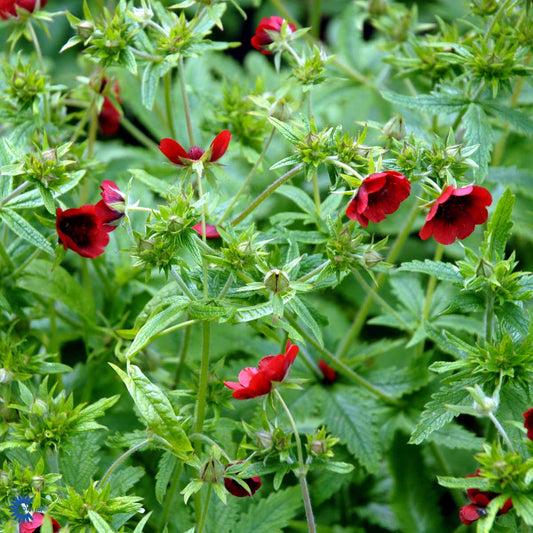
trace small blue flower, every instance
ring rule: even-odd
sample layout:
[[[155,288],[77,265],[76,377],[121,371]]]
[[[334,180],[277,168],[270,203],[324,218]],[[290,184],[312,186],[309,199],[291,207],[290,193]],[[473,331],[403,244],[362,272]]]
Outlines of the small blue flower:
[[[33,497],[26,495],[18,496],[14,498],[10,505],[10,512],[12,517],[20,523],[31,522],[33,518],[32,511]]]

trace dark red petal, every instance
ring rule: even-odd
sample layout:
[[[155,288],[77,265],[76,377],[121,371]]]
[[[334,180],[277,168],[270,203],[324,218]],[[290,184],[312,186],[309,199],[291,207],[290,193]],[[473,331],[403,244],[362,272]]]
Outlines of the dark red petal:
[[[220,238],[220,235],[217,230],[215,225],[207,224],[206,225],[206,238]],[[201,222],[191,227],[194,230],[202,236],[202,226]]]
[[[212,148],[210,159],[211,162],[217,161],[219,159],[223,156],[227,149],[231,138],[231,133],[227,130],[222,130],[215,138],[211,144],[211,150]]]
[[[113,181],[109,180],[104,180],[100,187],[102,191],[101,194],[103,200],[108,204],[115,203],[124,202],[125,196],[117,185]]]
[[[160,151],[173,163],[179,165],[184,165],[180,158],[188,158],[188,154],[182,146],[174,140],[169,138],[163,138],[159,146]]]
[[[450,221],[444,218],[436,218],[432,221],[434,222],[433,229],[433,236],[435,240],[441,244],[446,245],[452,244],[454,242],[457,235],[458,228],[455,221]],[[469,234],[474,230],[474,225],[471,221],[471,230]],[[467,228],[463,228],[461,231],[464,233]]]
[[[505,514],[513,507],[513,503],[511,498],[509,498],[500,509],[497,514],[499,515],[504,514]]]
[[[492,197],[489,191],[483,187],[477,186],[472,186],[472,191],[471,195],[475,200],[476,205],[480,205],[487,206],[491,205],[492,201]]]
[[[247,490],[234,480],[230,478],[224,478],[224,484],[226,489],[233,495],[237,497],[243,497],[252,496],[260,488],[262,484],[261,480],[259,476],[255,476],[251,478],[243,479],[250,489],[250,492],[246,491]]]
[[[318,364],[323,376],[323,380],[325,384],[330,384],[335,382],[337,378],[337,372],[331,367],[323,360],[319,358]]]
[[[431,237],[431,236],[433,232],[434,221],[433,220],[429,220],[424,224],[419,233],[419,235],[422,240],[426,240]]]
[[[358,207],[358,203],[359,201],[357,195],[351,200],[347,209],[346,214],[349,218],[353,220],[357,220],[363,227],[368,227],[368,220],[365,216],[360,214]]]
[[[466,525],[469,525],[476,521],[480,518],[486,515],[486,511],[473,504],[469,504],[462,507],[459,511],[459,517],[462,523]]]

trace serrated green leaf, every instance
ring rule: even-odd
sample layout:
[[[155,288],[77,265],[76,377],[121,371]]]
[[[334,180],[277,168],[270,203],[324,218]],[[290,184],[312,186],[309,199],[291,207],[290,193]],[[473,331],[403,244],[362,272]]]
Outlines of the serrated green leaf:
[[[192,451],[192,447],[170,402],[161,390],[147,378],[137,366],[128,364],[128,374],[109,362],[125,384],[148,428],[162,439],[167,442],[170,450],[180,457],[185,458],[184,452]]]
[[[390,368],[369,372],[366,378],[375,386],[389,395],[398,398],[405,394],[410,393],[418,389],[427,384],[431,376],[426,368],[419,365],[412,368],[399,368],[392,366]]]
[[[276,117],[269,116],[268,119],[274,126],[279,133],[290,142],[295,145],[299,140],[299,137],[293,132],[292,128],[283,122],[275,118]]]
[[[164,452],[159,462],[156,476],[155,493],[157,501],[162,505],[170,481],[177,463],[177,458],[169,452]]]
[[[142,533],[143,530],[145,525],[151,516],[151,515],[153,511],[151,511],[146,515],[145,515],[136,527],[133,533]]]
[[[478,150],[472,154],[471,158],[477,163],[478,168],[474,170],[479,182],[483,180],[487,174],[488,167],[492,145],[492,130],[487,116],[480,105],[471,102],[463,118],[465,129],[465,139],[469,145],[479,145]]]
[[[483,439],[477,436],[458,424],[454,423],[451,423],[435,431],[429,435],[427,440],[434,443],[439,446],[444,446],[450,449],[458,449],[475,450],[479,451],[482,449]]]
[[[128,172],[133,175],[134,178],[140,181],[149,187],[153,191],[159,194],[164,197],[166,197],[169,188],[169,184],[158,178],[141,169],[128,169]]]
[[[441,281],[448,281],[456,283],[462,283],[463,279],[457,267],[452,264],[439,261],[432,261],[428,259],[423,261],[415,260],[402,263],[396,271],[406,271],[423,273],[432,276]]]
[[[20,215],[11,209],[3,208],[0,211],[0,217],[3,221],[14,233],[34,246],[42,250],[51,256],[55,255],[52,247],[45,237]]]
[[[455,96],[444,94],[408,96],[386,92],[380,93],[384,99],[395,104],[406,107],[419,110],[429,111],[433,113],[444,112],[461,112],[470,102],[465,96]]]
[[[99,442],[101,439],[99,433],[89,431],[77,434],[69,438],[67,442],[61,446],[58,459],[59,466],[64,482],[71,486],[79,493],[88,487],[92,479],[98,470],[99,462],[99,453],[100,447]],[[81,449],[84,453],[79,453]]]
[[[137,65],[135,57],[133,53],[130,48],[125,48],[122,53],[120,59],[120,63],[125,66],[130,73],[135,76],[137,75]]]
[[[38,190],[43,204],[46,209],[50,214],[55,215],[56,209],[54,199],[52,192],[48,189],[44,187],[39,185]]]
[[[533,121],[531,116],[516,109],[503,105],[492,102],[483,101],[481,103],[486,111],[500,119],[502,124],[509,124],[512,130],[529,135],[533,134]]]
[[[510,334],[514,341],[518,341],[527,336],[530,325],[530,316],[528,311],[519,303],[507,301],[496,307],[495,313],[498,318],[499,319],[502,331],[505,331]]]
[[[143,72],[141,87],[141,97],[142,103],[148,110],[152,110],[159,83],[161,68],[159,63],[148,63]]]
[[[296,296],[290,300],[287,305],[295,314],[309,329],[320,345],[320,347],[324,345],[321,329],[303,302],[299,297]]]
[[[489,247],[490,255],[494,261],[502,260],[505,255],[505,247],[510,236],[510,231],[513,225],[511,221],[511,217],[514,205],[515,197],[513,193],[507,188],[501,197],[489,222],[487,228],[488,234],[484,237],[489,240]]]
[[[533,503],[532,499],[525,494],[519,493],[513,495],[513,506],[517,514],[523,519],[525,523],[529,525],[533,525]]]
[[[96,512],[92,510],[88,510],[87,512],[90,519],[97,532],[98,533],[116,533],[116,531]]]
[[[312,199],[300,188],[295,187],[290,185],[283,185],[274,192],[281,194],[295,203],[305,212],[316,218],[316,208],[314,203]]]
[[[228,314],[228,310],[223,307],[214,305],[203,304],[202,302],[191,302],[188,308],[190,318],[194,319],[198,319],[215,321],[220,318],[225,316]]]

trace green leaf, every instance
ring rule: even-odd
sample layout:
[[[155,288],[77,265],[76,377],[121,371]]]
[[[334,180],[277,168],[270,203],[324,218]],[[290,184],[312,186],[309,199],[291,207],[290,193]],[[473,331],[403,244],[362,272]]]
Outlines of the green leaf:
[[[156,475],[155,494],[157,501],[161,504],[163,503],[167,488],[172,476],[177,463],[177,458],[169,452],[164,452],[158,464],[158,470]]]
[[[406,271],[423,273],[432,276],[441,281],[448,281],[456,283],[462,283],[463,279],[457,267],[453,264],[438,261],[438,262],[427,259],[423,261],[415,260],[402,263],[400,267],[395,270],[400,271]]]
[[[433,113],[446,112],[450,113],[462,111],[470,102],[465,96],[453,96],[445,94],[441,94],[409,96],[386,92],[380,93],[384,99],[392,103],[402,106],[418,110],[429,111]]]
[[[125,48],[122,53],[120,59],[120,63],[125,66],[130,73],[135,76],[137,75],[137,65],[135,57],[133,53],[130,48]]]
[[[530,324],[530,316],[527,310],[526,311],[520,303],[505,301],[502,305],[497,306],[495,312],[500,322],[502,331],[507,331],[515,342],[527,336]]]
[[[419,389],[428,383],[430,375],[426,368],[421,365],[418,365],[412,368],[399,368],[392,366],[390,368],[369,372],[365,377],[370,382],[384,392],[391,396],[399,398],[403,395]]]
[[[512,498],[513,502],[513,506],[517,514],[523,519],[525,523],[529,525],[533,525],[533,503],[532,499],[525,494],[519,493],[515,493]]]
[[[92,510],[87,511],[89,517],[97,532],[98,533],[116,533],[116,531],[96,512]]]
[[[161,195],[161,196],[166,197],[170,184],[156,177],[141,169],[128,169],[128,172],[133,175],[134,178],[140,181],[149,187],[153,191]]]
[[[444,530],[440,513],[434,511],[439,508],[438,493],[435,486],[430,480],[425,468],[422,454],[420,449],[413,446],[405,445],[403,435],[399,434],[396,438],[392,449],[389,455],[389,461],[394,480],[394,484],[391,501],[392,506],[401,527],[401,531],[412,533],[422,533],[435,532]],[[424,501],[424,505],[419,504]]]
[[[286,139],[293,144],[299,143],[299,137],[293,132],[292,128],[283,122],[269,115],[268,119],[274,126],[281,135]]]
[[[328,390],[324,390],[323,415],[329,432],[337,436],[344,442],[349,450],[369,472],[375,472],[379,469],[381,456],[381,443],[378,437],[378,430],[376,426],[372,409],[373,405],[369,400],[362,396],[352,387],[338,385]]]
[[[77,431],[84,431],[87,424],[92,424],[95,418],[102,417],[107,409],[111,408],[118,400],[120,396],[116,395],[108,398],[103,398],[83,408],[79,413],[76,418],[74,426]]]
[[[274,192],[281,194],[291,200],[295,203],[305,212],[311,215],[316,219],[316,208],[314,203],[312,199],[300,188],[295,187],[290,185],[283,185]]]
[[[428,441],[433,442],[439,446],[444,446],[450,449],[458,449],[475,450],[479,451],[482,449],[483,439],[479,437],[455,423],[451,423],[435,431],[428,436]]]
[[[447,488],[462,489],[466,490],[472,488],[477,488],[482,491],[486,491],[491,489],[491,481],[488,479],[481,476],[460,478],[455,477],[443,476],[437,476],[439,484]]]
[[[60,301],[73,311],[90,320],[94,320],[95,312],[95,308],[92,295],[82,288],[64,268],[57,266],[52,270],[53,264],[49,261],[37,259],[33,261],[26,269],[17,282],[18,286],[47,298]]]
[[[480,182],[486,177],[490,160],[490,155],[492,147],[492,130],[487,116],[480,105],[471,102],[463,118],[465,126],[465,138],[468,144],[473,145],[479,145],[478,150],[472,154],[471,158],[478,164],[478,169],[474,171]]]
[[[71,486],[79,493],[88,487],[92,479],[98,470],[99,462],[99,442],[101,438],[98,432],[88,431],[82,433],[76,434],[69,438],[60,448],[58,463],[65,483]],[[83,453],[79,452],[83,449]]]
[[[145,515],[136,527],[133,533],[142,533],[143,530],[145,525],[151,516],[151,515],[153,511],[151,511],[147,514]]]
[[[121,369],[109,362],[125,384],[147,426],[151,430],[168,444],[169,449],[179,457],[185,458],[184,452],[192,451],[191,445],[181,425],[181,421],[176,415],[173,408],[168,399],[161,390],[146,377],[137,366],[128,363],[128,374],[124,373]]]
[[[298,297],[294,297],[289,301],[287,305],[291,311],[295,313],[299,320],[301,320],[309,329],[320,345],[321,347],[324,343],[321,330],[319,326],[312,315],[307,308],[304,302]]]
[[[495,261],[502,260],[505,256],[505,247],[510,236],[510,232],[513,225],[511,221],[511,217],[514,205],[515,197],[513,193],[507,188],[501,197],[489,222],[487,228],[487,233],[484,238],[489,241],[489,250],[491,258]]]
[[[254,500],[258,502],[249,506],[248,512],[241,516],[241,519],[236,528],[231,530],[235,533],[283,533],[288,526],[290,521],[300,512],[302,504],[299,488],[292,487],[287,489],[272,493],[266,498]]]
[[[29,242],[34,246],[42,250],[51,256],[54,256],[54,251],[52,247],[45,237],[20,215],[11,209],[5,208],[0,209],[0,217],[11,230],[20,237]]]
[[[530,115],[508,106],[489,102],[481,102],[486,111],[500,119],[502,124],[508,124],[512,130],[529,135],[533,134],[533,121]]]
[[[160,64],[156,63],[148,63],[143,72],[141,88],[141,97],[142,103],[148,110],[152,110],[159,83],[161,68]]]

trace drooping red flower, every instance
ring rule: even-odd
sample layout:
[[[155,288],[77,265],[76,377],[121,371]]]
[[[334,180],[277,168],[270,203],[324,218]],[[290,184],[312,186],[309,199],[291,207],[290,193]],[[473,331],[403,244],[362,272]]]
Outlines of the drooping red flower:
[[[337,378],[337,372],[331,367],[323,360],[319,358],[318,364],[323,376],[323,382],[326,384],[331,384],[335,382]]]
[[[0,0],[0,18],[4,20],[8,19],[10,15],[11,16],[16,17],[17,15],[16,6],[30,12],[34,12],[37,6],[37,0]],[[46,6],[47,0],[40,0],[40,8],[44,8]]]
[[[33,512],[32,522],[22,523],[19,524],[19,533],[40,533],[42,524],[44,520],[44,514],[37,512]],[[54,533],[60,531],[61,527],[59,523],[55,519],[51,519]]]
[[[400,203],[404,201],[410,194],[411,185],[408,179],[397,171],[386,171],[373,174],[364,179],[356,194],[352,199],[347,209],[346,213],[349,218],[353,220],[357,220],[362,226],[367,227],[369,221],[376,223],[384,220],[387,214],[393,214],[399,207]]]
[[[242,497],[253,496],[257,490],[261,487],[262,483],[261,479],[258,475],[253,477],[241,480],[246,483],[250,490],[250,493],[236,481],[232,478],[224,477],[224,484],[226,489],[233,495],[237,497]],[[227,465],[226,469],[233,465],[231,463]]]
[[[529,440],[533,440],[533,408],[530,408],[530,409],[523,413],[524,421],[524,426],[527,430],[527,437]]]
[[[108,96],[104,95],[104,101],[101,109],[98,115],[98,122],[100,131],[104,135],[112,135],[116,133],[120,126],[120,117],[121,115],[119,111],[113,104],[111,100]],[[112,90],[116,97],[117,101],[120,101],[120,94],[118,82],[115,80],[112,86]],[[100,92],[103,92],[108,82],[107,78],[104,78]]]
[[[475,488],[467,489],[467,494],[472,503],[464,506],[460,509],[459,514],[460,519],[463,524],[469,525],[480,518],[484,517],[487,513],[486,508],[493,499],[500,495],[499,494],[491,491],[481,491]],[[497,515],[506,514],[513,506],[512,499],[509,498],[498,511]],[[478,468],[475,474],[469,474],[464,477],[482,477]]]
[[[120,221],[124,216],[125,206],[125,195],[113,181],[109,180],[104,180],[101,185],[102,192],[101,193],[102,199],[96,205],[96,213],[104,225],[104,228],[109,232],[113,231],[117,228]]]
[[[207,224],[206,225],[206,238],[220,238],[220,234],[218,232],[215,225]],[[193,228],[192,229],[196,231],[201,237],[202,235],[202,226],[201,222],[191,227]]]
[[[104,225],[103,221],[97,214],[95,205],[89,204],[80,207],[68,209],[64,211],[58,207],[56,213],[56,228],[59,238],[65,249],[69,248],[83,257],[94,258],[102,254],[109,241],[108,231]]]
[[[298,353],[299,349],[296,345],[292,345],[289,340],[287,343],[285,353],[276,355],[267,356],[261,359],[257,368],[251,367],[244,368],[239,374],[239,382],[223,382],[227,387],[233,390],[233,397],[236,399],[249,399],[261,396],[269,393],[272,388],[272,382],[281,382],[285,377],[290,367],[294,361]]]
[[[433,205],[426,218],[426,222],[419,233],[421,239],[426,240],[432,235],[437,242],[446,245],[453,243],[457,237],[460,241],[473,233],[476,225],[482,224],[488,219],[488,212],[486,208],[492,203],[492,197],[489,191],[482,187],[473,185],[456,189],[452,184],[445,188],[440,196]]]
[[[204,150],[196,146],[192,146],[188,152],[178,143],[174,140],[169,138],[163,138],[159,146],[160,150],[172,163],[183,166],[187,166],[201,159],[204,154]],[[221,158],[227,150],[231,138],[231,134],[228,130],[224,130],[215,137],[210,146],[210,153],[209,162],[214,162]]]
[[[264,54],[271,55],[271,52],[264,48],[273,42],[273,37],[267,32],[274,32],[279,33],[285,20],[278,16],[272,16],[267,18],[263,18],[260,22],[255,31],[255,34],[251,41],[252,46]],[[287,25],[291,32],[296,32],[296,27],[290,23]]]

